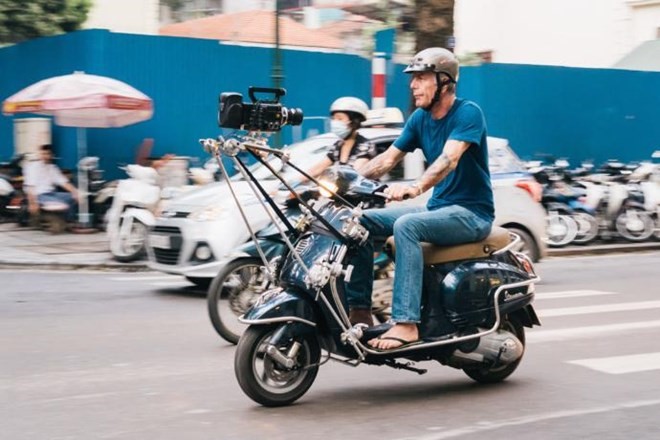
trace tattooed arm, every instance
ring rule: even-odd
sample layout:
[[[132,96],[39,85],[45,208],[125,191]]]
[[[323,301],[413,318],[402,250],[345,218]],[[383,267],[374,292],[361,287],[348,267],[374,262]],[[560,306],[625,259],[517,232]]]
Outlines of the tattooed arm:
[[[398,162],[402,160],[406,153],[391,145],[386,151],[380,154],[359,168],[359,172],[365,177],[374,179],[378,179],[391,170]]]
[[[444,146],[442,154],[433,162],[416,182],[410,185],[398,185],[388,188],[388,193],[391,199],[396,200],[402,200],[405,198],[413,198],[419,196],[442,180],[455,169],[462,155],[469,147],[471,143],[453,140],[448,140]]]

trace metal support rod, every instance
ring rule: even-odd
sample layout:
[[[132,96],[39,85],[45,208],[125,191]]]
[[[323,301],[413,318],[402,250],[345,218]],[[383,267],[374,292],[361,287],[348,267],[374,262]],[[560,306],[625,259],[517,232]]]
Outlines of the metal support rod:
[[[232,184],[227,173],[227,171],[221,159],[218,151],[216,150],[214,154],[218,163],[222,170],[222,173],[233,197],[238,209],[251,237],[255,244],[260,257],[264,265],[267,276],[272,280],[274,277],[269,267],[267,258],[258,243],[256,236],[239,201]],[[233,160],[237,160],[234,156]]]
[[[280,235],[293,255],[302,267],[306,274],[309,274],[309,269],[305,264],[296,251],[286,234],[277,222],[269,208],[259,197],[255,185],[263,190],[260,184],[256,181],[253,182],[246,174],[246,168],[241,161],[234,157],[234,159],[239,165],[238,169],[241,173],[260,203],[275,226],[277,228]],[[258,241],[253,237],[254,242],[259,252],[260,256],[264,255],[263,260],[265,265],[268,266],[265,256]],[[272,276],[269,270],[268,275]],[[275,209],[279,209],[276,206]]]

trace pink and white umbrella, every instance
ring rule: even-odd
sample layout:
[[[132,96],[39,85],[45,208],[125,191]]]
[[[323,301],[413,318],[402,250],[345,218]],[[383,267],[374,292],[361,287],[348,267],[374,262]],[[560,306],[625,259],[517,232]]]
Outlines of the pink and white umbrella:
[[[80,160],[86,153],[86,134],[84,128],[101,128],[122,127],[150,119],[153,114],[153,102],[148,96],[125,83],[107,77],[76,72],[72,74],[54,77],[43,80],[31,85],[8,98],[3,102],[2,113],[8,116],[26,113],[52,116],[56,125],[78,128],[78,155]],[[87,199],[84,195],[84,191],[80,191],[81,195],[79,203],[82,223],[88,224]],[[83,186],[84,173],[79,169],[79,186]]]
[[[14,94],[3,102],[3,112],[6,116],[22,113],[29,113],[54,116],[54,123],[61,126],[97,128],[122,127],[150,119],[153,114],[153,104],[151,99],[141,92],[125,83],[108,77],[78,73],[54,77],[40,81]]]

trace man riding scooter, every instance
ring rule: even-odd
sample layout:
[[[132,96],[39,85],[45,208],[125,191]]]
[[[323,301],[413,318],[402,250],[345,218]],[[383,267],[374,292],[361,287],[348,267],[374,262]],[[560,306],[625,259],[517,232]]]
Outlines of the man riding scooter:
[[[494,216],[493,196],[488,165],[487,137],[484,115],[475,103],[456,97],[455,90],[458,79],[458,61],[454,54],[444,48],[428,48],[416,54],[404,72],[411,74],[411,88],[417,109],[408,120],[401,135],[392,146],[364,166],[360,171],[367,178],[378,178],[388,172],[408,153],[421,148],[430,166],[417,181],[409,185],[392,185],[386,192],[391,200],[414,199],[433,187],[433,193],[426,207],[385,208],[364,213],[369,220],[361,222],[374,236],[394,235],[396,253],[391,328],[379,337],[369,341],[370,346],[383,350],[395,349],[418,342],[422,291],[423,260],[421,242],[429,242],[437,245],[448,246],[482,240],[490,233]],[[351,323],[369,322],[373,276],[373,245],[361,247],[353,262],[354,270],[352,280],[347,286]]]

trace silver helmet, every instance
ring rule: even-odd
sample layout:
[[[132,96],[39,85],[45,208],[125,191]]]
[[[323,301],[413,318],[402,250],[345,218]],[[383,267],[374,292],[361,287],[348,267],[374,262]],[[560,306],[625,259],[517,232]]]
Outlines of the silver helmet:
[[[334,114],[336,112],[356,113],[363,121],[367,119],[368,106],[365,102],[358,98],[354,97],[347,97],[349,96],[336,99],[332,104],[330,108],[330,115]]]
[[[410,63],[404,71],[404,73],[423,72],[429,72],[442,73],[448,76],[452,83],[457,83],[459,74],[459,61],[453,53],[446,49],[438,47],[431,47],[423,50],[414,55]]]

